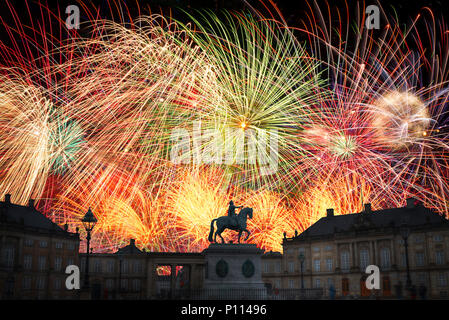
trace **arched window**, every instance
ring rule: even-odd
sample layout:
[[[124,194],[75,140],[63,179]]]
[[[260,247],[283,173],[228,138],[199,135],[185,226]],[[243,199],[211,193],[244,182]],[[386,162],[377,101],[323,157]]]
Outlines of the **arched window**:
[[[344,270],[349,270],[350,265],[349,256],[349,252],[347,251],[345,251],[341,253],[341,269]]]
[[[366,268],[369,264],[369,251],[366,249],[362,249],[359,254],[360,258],[360,267],[362,271],[365,271]]]
[[[381,267],[385,269],[386,269],[390,268],[391,264],[390,253],[390,249],[386,247],[382,248],[380,253],[381,263]]]

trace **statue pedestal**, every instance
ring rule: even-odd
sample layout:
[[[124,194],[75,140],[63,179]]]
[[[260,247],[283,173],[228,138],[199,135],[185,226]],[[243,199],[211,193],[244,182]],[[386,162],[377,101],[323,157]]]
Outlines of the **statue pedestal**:
[[[201,253],[205,256],[206,267],[206,271],[204,283],[204,294],[210,299],[218,298],[241,299],[262,299],[266,298],[266,289],[262,280],[261,259],[263,251],[254,244],[219,244],[213,243]]]

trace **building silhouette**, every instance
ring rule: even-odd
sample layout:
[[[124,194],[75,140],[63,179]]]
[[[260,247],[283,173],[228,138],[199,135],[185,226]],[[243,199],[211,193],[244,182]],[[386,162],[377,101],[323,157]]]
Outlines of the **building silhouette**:
[[[267,251],[262,257],[262,279],[267,287],[262,299],[298,299],[318,297],[330,298],[332,286],[337,298],[394,298],[409,297],[412,291],[405,290],[409,281],[419,297],[422,288],[426,288],[425,293],[428,298],[447,298],[449,289],[449,223],[447,219],[419,204],[413,199],[408,199],[405,207],[373,211],[368,203],[361,213],[334,215],[333,209],[328,209],[326,215],[301,233],[295,232],[294,237],[283,236],[283,253]],[[159,299],[188,298],[200,293],[208,276],[204,253],[146,252],[139,249],[133,239],[114,253],[102,253],[90,252],[89,257],[89,290],[67,290],[65,286],[65,268],[69,265],[79,265],[81,284],[85,276],[86,253],[79,253],[80,234],[68,232],[68,226],[61,227],[51,221],[35,209],[33,199],[27,207],[11,203],[11,195],[6,195],[4,201],[0,201],[0,299]],[[365,285],[366,274],[365,270],[368,265],[377,265],[380,270],[380,290],[368,290]],[[405,227],[409,234],[405,242],[403,232]],[[406,251],[408,255],[409,274],[407,268]],[[234,292],[237,298],[240,292]]]
[[[11,203],[11,196],[6,194],[4,201],[0,201],[0,295],[1,299],[73,299],[77,297],[77,292],[65,290],[65,269],[67,265],[77,265],[79,261],[79,234],[68,232],[68,226],[60,227],[36,210],[34,206],[34,200],[30,200],[28,206],[23,206]]]
[[[331,286],[335,288],[337,297],[350,297],[361,298],[373,295],[384,298],[398,298],[407,296],[407,261],[404,238],[401,234],[401,228],[406,227],[409,232],[407,240],[407,249],[410,279],[414,290],[424,287],[428,298],[447,298],[449,290],[448,284],[449,270],[449,223],[447,219],[420,204],[415,199],[409,198],[405,207],[373,211],[370,204],[366,204],[362,212],[353,214],[335,215],[333,209],[328,209],[327,214],[300,234],[290,238],[283,237],[283,254],[270,252],[265,254],[263,258],[264,279],[272,288],[301,288],[301,278],[305,288],[323,288],[327,297]],[[365,281],[367,276],[365,272],[368,265],[377,265],[380,270],[380,289],[371,291],[366,288]],[[300,253],[304,257],[302,273],[301,271]]]

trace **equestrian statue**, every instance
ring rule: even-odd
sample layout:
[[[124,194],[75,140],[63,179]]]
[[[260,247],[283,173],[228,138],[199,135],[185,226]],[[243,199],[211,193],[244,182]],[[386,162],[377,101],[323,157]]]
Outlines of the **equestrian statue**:
[[[243,232],[247,233],[245,240],[246,241],[251,233],[246,229],[247,225],[247,218],[252,219],[253,215],[253,209],[248,207],[243,208],[243,206],[235,206],[232,199],[229,204],[228,212],[227,216],[222,216],[211,221],[210,231],[208,239],[211,242],[216,242],[217,235],[221,238],[222,243],[226,243],[221,235],[221,233],[226,229],[234,230],[239,232],[238,237],[238,243],[240,243],[240,238]],[[236,208],[242,208],[238,215],[234,213]],[[214,225],[215,221],[217,229],[214,234]]]

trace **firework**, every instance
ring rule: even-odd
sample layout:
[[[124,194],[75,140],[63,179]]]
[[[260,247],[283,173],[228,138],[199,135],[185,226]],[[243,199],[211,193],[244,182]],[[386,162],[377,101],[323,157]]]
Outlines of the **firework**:
[[[303,154],[303,150],[298,142],[298,134],[308,119],[307,111],[320,100],[313,93],[320,83],[316,70],[317,64],[308,59],[304,49],[299,43],[288,28],[278,22],[260,19],[240,13],[226,14],[221,18],[210,13],[198,20],[191,16],[196,30],[192,31],[193,27],[185,26],[187,32],[206,55],[209,71],[206,77],[198,77],[190,89],[191,93],[185,97],[185,104],[190,106],[195,115],[190,120],[197,120],[199,131],[210,132],[203,137],[203,141],[193,146],[192,154],[209,152],[208,147],[215,144],[219,153],[212,155],[216,161],[210,161],[225,170],[227,182],[248,189],[269,188],[286,191],[294,184],[288,173]]]
[[[377,31],[365,29],[363,13],[357,21],[349,17],[343,22],[344,14],[339,15],[341,25],[347,25],[348,29],[332,28],[324,18],[327,14],[315,6],[319,13],[315,15],[312,9],[301,30],[308,36],[311,44],[311,55],[318,58],[326,69],[328,84],[321,89],[331,91],[331,99],[324,100],[321,106],[314,109],[312,125],[303,132],[303,139],[310,156],[297,167],[302,176],[306,175],[312,185],[318,186],[332,179],[340,180],[356,174],[370,185],[371,194],[365,201],[377,199],[381,196],[389,201],[382,201],[381,208],[402,204],[407,196],[413,196],[443,214],[447,213],[448,185],[447,174],[448,170],[447,161],[448,141],[445,133],[447,124],[448,74],[445,62],[448,58],[446,25],[442,22],[438,27],[432,14],[425,8],[405,31],[399,27],[400,23],[386,15],[382,18],[387,22],[377,36],[373,35]],[[342,188],[341,195],[334,195],[337,199],[344,196],[348,188]],[[428,52],[423,49],[426,45],[431,45]],[[432,29],[431,33],[425,33],[425,29]],[[361,193],[362,183],[356,193]],[[418,25],[424,25],[423,30],[419,29]],[[351,24],[356,31],[349,30]],[[351,37],[352,41],[341,41]],[[437,41],[436,35],[442,37]],[[363,11],[362,7],[355,11]]]
[[[46,215],[59,224],[69,223],[74,228],[90,206],[99,221],[92,240],[97,251],[110,251],[134,237],[139,248],[161,251],[195,251],[205,249],[211,219],[225,215],[229,200],[254,208],[254,218],[248,221],[250,240],[266,250],[280,250],[283,232],[303,231],[333,207],[339,215],[361,211],[364,203],[371,202],[375,210],[400,205],[411,195],[442,214],[447,213],[449,192],[447,123],[448,85],[448,34],[445,22],[437,24],[431,12],[425,8],[405,30],[397,20],[384,14],[385,26],[379,31],[365,29],[363,13],[353,17],[339,12],[338,25],[349,26],[345,30],[326,20],[326,11],[312,5],[302,27],[294,30],[286,25],[282,17],[268,19],[259,12],[226,14],[199,13],[200,19],[190,16],[193,24],[184,24],[156,14],[127,20],[120,14],[118,21],[103,20],[88,12],[91,20],[82,26],[82,37],[75,31],[66,30],[60,17],[43,14],[44,20],[53,16],[68,39],[57,39],[42,20],[43,28],[30,27],[32,38],[18,20],[15,26],[4,26],[12,41],[11,48],[1,43],[0,109],[0,187],[3,193],[12,193],[13,201],[24,204],[31,198],[39,198]],[[303,46],[295,36],[299,34],[309,40]],[[235,235],[227,232],[224,237],[236,241]]]

